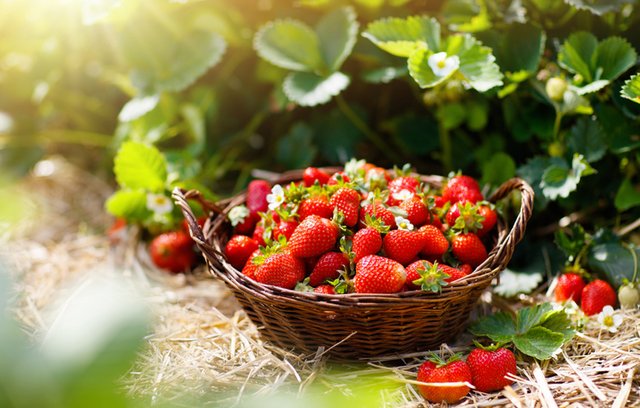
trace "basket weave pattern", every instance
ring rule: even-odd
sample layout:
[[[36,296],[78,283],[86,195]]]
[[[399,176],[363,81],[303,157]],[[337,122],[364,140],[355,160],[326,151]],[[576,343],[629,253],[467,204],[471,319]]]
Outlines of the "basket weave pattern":
[[[441,293],[414,291],[391,294],[360,294],[332,295],[301,292],[258,283],[248,278],[228,263],[223,254],[225,245],[232,232],[226,215],[231,208],[245,201],[244,193],[217,204],[209,203],[196,191],[174,190],[173,197],[182,210],[188,223],[191,235],[205,257],[209,269],[214,276],[222,280],[235,296],[253,322],[257,325],[265,339],[285,349],[310,354],[316,353],[319,347],[327,349],[329,355],[336,359],[345,360],[392,355],[434,348],[458,335],[464,328],[471,310],[482,292],[508,263],[517,244],[523,236],[532,211],[534,193],[530,186],[521,179],[515,178],[505,182],[488,200],[494,202],[506,197],[513,191],[521,191],[521,206],[511,228],[501,219],[493,235],[493,248],[489,251],[488,258],[469,275],[443,288]],[[189,199],[198,201],[204,208],[215,214],[201,230],[188,203]],[[301,179],[301,170],[283,174],[276,183],[282,184]],[[437,176],[421,176],[422,180],[431,186],[440,187],[443,179]]]

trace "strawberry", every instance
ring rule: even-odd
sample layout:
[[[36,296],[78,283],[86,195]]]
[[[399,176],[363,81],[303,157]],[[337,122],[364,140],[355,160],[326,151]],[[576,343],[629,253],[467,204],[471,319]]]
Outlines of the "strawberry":
[[[494,351],[476,348],[468,356],[466,360],[472,375],[472,383],[478,391],[489,392],[501,390],[506,386],[512,384],[513,380],[505,378],[508,374],[516,375],[516,362],[514,354],[510,350],[503,348],[499,348]]]
[[[316,196],[310,198],[304,199],[300,204],[298,209],[298,213],[300,221],[304,220],[304,219],[310,215],[317,215],[324,218],[331,219],[333,214],[333,207],[324,196]]]
[[[439,228],[433,225],[424,225],[418,230],[423,234],[424,240],[424,245],[420,252],[424,256],[430,258],[441,258],[449,248],[449,242]]]
[[[278,240],[280,236],[284,236],[288,240],[291,236],[299,224],[292,218],[288,220],[279,220],[275,226],[273,230],[273,235],[274,239]]]
[[[320,257],[314,267],[309,277],[309,284],[314,287],[320,285],[328,280],[333,280],[339,277],[340,275],[339,271],[349,265],[349,260],[343,253],[337,252],[327,252]]]
[[[267,182],[263,180],[254,180],[249,183],[247,190],[246,204],[251,214],[256,214],[259,212],[266,212],[268,209],[268,203],[266,198],[269,193],[271,193],[271,185]]]
[[[301,258],[311,257],[320,255],[332,249],[335,245],[338,235],[338,227],[330,220],[314,215],[310,215],[300,223],[293,233],[289,241],[289,250],[293,256]]]
[[[383,168],[375,166],[369,163],[365,164],[365,181],[367,184],[369,190],[372,191],[377,188],[382,189],[386,187],[391,178],[387,171]]]
[[[431,218],[431,214],[422,200],[419,196],[415,195],[405,200],[400,204],[400,208],[407,212],[407,219],[416,227],[420,226],[428,222]]]
[[[255,271],[255,280],[261,283],[272,285],[288,289],[293,289],[299,281],[304,278],[305,268],[303,261],[295,257],[287,251],[278,252],[269,256],[259,265]]]
[[[478,214],[484,218],[481,220],[482,228],[478,229],[477,234],[479,237],[483,237],[492,230],[495,226],[497,222],[497,214],[491,206],[487,205],[479,205],[477,209]]]
[[[334,173],[327,182],[327,185],[337,185],[341,183],[347,183],[351,182],[349,176],[343,171],[342,171]]]
[[[331,285],[325,284],[326,285],[321,285],[314,288],[313,292],[323,294],[336,294],[335,288]]]
[[[441,267],[444,265],[433,264],[424,260],[419,260],[406,267],[407,276],[405,284],[405,288],[408,290],[413,290],[420,289],[425,291],[438,292],[441,290],[442,286],[446,286],[445,280],[448,276]]]
[[[442,192],[442,196],[445,201],[453,203],[461,201],[468,201],[472,203],[475,203],[484,199],[476,180],[468,176],[461,175],[450,178],[444,187]]]
[[[475,267],[482,263],[487,257],[487,251],[479,237],[473,233],[461,233],[453,236],[451,240],[452,250],[453,253],[456,258],[463,263],[469,264],[473,267]]]
[[[193,248],[193,243],[190,236],[183,231],[174,231],[161,234],[157,236],[151,241],[149,249],[153,263],[160,268],[166,269],[174,273],[183,272],[187,270],[194,264],[196,257]]]
[[[354,234],[352,241],[352,250],[354,254],[354,262],[358,262],[362,258],[367,255],[373,255],[379,252],[382,247],[383,241],[381,234],[378,230],[372,227],[367,227],[362,229],[361,229]]]
[[[360,195],[356,190],[349,188],[345,188],[343,187],[336,191],[332,196],[330,202],[331,206],[343,214],[344,218],[344,224],[350,227],[354,227],[358,221],[360,206]]]
[[[601,312],[604,307],[608,305],[614,307],[616,303],[617,297],[615,292],[611,286],[605,281],[598,279],[596,279],[585,286],[582,291],[581,296],[581,308],[586,315],[590,316]]]
[[[403,288],[406,278],[406,272],[403,266],[397,262],[387,258],[375,255],[368,255],[359,260],[356,266],[356,273],[354,279],[354,285],[356,293],[394,293],[399,292]]]
[[[580,305],[582,291],[585,287],[585,283],[583,279],[579,274],[573,273],[564,273],[558,277],[557,284],[555,290],[555,300],[558,302],[563,302],[570,299]]]
[[[264,221],[260,221],[256,225],[252,235],[252,238],[258,242],[259,246],[263,246],[264,247],[266,246],[265,235],[267,235],[270,237],[270,231],[268,235],[266,233],[266,229]]]
[[[320,169],[313,167],[307,167],[303,173],[303,180],[304,186],[309,187],[313,185],[317,180],[320,185],[323,185],[327,183],[330,177],[326,172]]]
[[[107,231],[107,236],[111,244],[114,245],[118,243],[123,240],[126,236],[127,224],[125,219],[121,218],[117,218],[109,228]]]
[[[455,203],[450,207],[445,216],[445,219],[450,228],[459,231],[470,232],[475,232],[483,227],[482,221],[482,217],[478,212],[477,207],[473,204],[469,202],[464,202],[460,201],[460,202]]]
[[[260,247],[259,246],[257,241],[249,237],[242,235],[235,235],[230,238],[225,247],[225,254],[229,263],[239,270],[243,268],[251,254]]]
[[[399,192],[403,190],[407,190],[413,193],[416,192],[420,182],[417,178],[409,176],[401,176],[389,181],[388,188],[391,194]]]
[[[419,368],[417,376],[417,380],[421,382],[434,383],[471,382],[472,378],[471,370],[466,362],[459,360],[451,361],[437,365],[432,361],[426,360]],[[458,401],[468,394],[470,388],[465,385],[448,386],[418,385],[418,390],[423,397],[430,402],[439,403],[443,402],[454,403]]]
[[[366,215],[374,216],[378,219],[382,221],[385,225],[392,228],[396,226],[395,217],[392,212],[385,207],[381,204],[368,204],[361,208],[360,213],[360,221],[362,225],[365,225],[365,221]]]
[[[257,264],[253,262],[254,258],[255,258],[261,255],[261,253],[259,249],[253,252],[249,257],[246,262],[242,270],[242,273],[246,276],[250,278],[255,280],[255,271],[257,270],[258,266]]]
[[[406,265],[415,259],[425,245],[424,234],[418,231],[400,229],[389,231],[389,233],[383,238],[383,246],[386,256],[404,265]]]

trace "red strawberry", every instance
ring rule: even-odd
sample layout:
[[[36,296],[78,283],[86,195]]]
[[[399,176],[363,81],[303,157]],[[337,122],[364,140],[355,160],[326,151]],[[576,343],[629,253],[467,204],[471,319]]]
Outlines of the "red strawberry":
[[[256,213],[248,213],[246,216],[239,220],[235,225],[234,229],[234,233],[244,235],[252,235],[255,227],[257,223],[260,219],[259,215]]]
[[[303,258],[317,256],[329,251],[334,247],[338,236],[338,228],[332,221],[315,215],[310,215],[300,223],[291,236],[288,247],[292,255],[296,257]]]
[[[333,214],[333,207],[324,196],[316,196],[310,198],[304,199],[300,204],[298,209],[298,213],[300,221],[304,220],[304,219],[310,215],[317,215],[324,218],[331,219]]]
[[[419,180],[414,177],[408,176],[402,176],[394,179],[388,184],[388,188],[391,193],[397,193],[403,190],[407,190],[413,193],[415,193],[420,183]]]
[[[479,215],[485,218],[481,221],[482,227],[477,231],[477,235],[480,237],[484,236],[494,228],[497,222],[497,214],[491,206],[487,205],[480,205],[477,209]]]
[[[266,230],[265,225],[263,221],[260,221],[255,227],[254,231],[252,235],[252,238],[258,242],[259,246],[261,246],[265,247],[266,245],[265,236]]]
[[[111,244],[116,244],[122,240],[126,237],[126,233],[127,225],[126,220],[122,218],[117,218],[109,228],[107,231],[107,236]]]
[[[350,178],[349,177],[344,171],[334,173],[327,182],[327,185],[336,185],[340,183],[341,182],[346,183],[350,182]]]
[[[304,170],[303,175],[303,182],[306,187],[311,187],[317,180],[320,185],[323,185],[327,183],[330,177],[326,172],[317,168],[313,167],[309,167]]]
[[[563,302],[570,299],[579,304],[580,304],[582,292],[585,286],[585,282],[581,276],[575,273],[565,273],[559,276],[555,290],[555,300],[558,302]]]
[[[334,280],[340,276],[339,271],[349,264],[349,260],[343,253],[337,252],[327,252],[321,256],[315,265],[309,277],[309,284],[312,286],[318,286],[327,281],[328,280]]]
[[[174,273],[183,272],[187,270],[194,264],[196,257],[193,248],[193,242],[190,236],[183,231],[174,231],[161,234],[156,237],[151,241],[149,249],[152,260],[157,267],[166,269]]]
[[[358,221],[360,206],[360,195],[356,190],[349,188],[341,188],[335,192],[331,198],[330,203],[333,208],[336,209],[344,215],[344,224],[350,227],[355,226]]]
[[[445,364],[437,365],[432,361],[426,361],[420,366],[417,376],[417,380],[421,382],[432,383],[438,383],[471,382],[472,376],[469,366],[464,361],[459,360],[455,361],[451,361]],[[425,399],[431,402],[438,403],[445,402],[450,403],[454,403],[458,401],[468,394],[470,389],[467,385],[451,386],[418,385],[418,390]]]
[[[480,348],[475,348],[468,356],[466,360],[472,375],[472,383],[478,391],[489,392],[501,390],[506,386],[512,384],[513,380],[505,378],[508,374],[516,375],[516,362],[514,354],[509,350],[504,348],[500,348],[494,351],[485,350]]]
[[[372,191],[376,188],[382,188],[386,186],[391,179],[387,171],[383,168],[375,166],[371,164],[367,163],[365,166],[365,182],[368,182],[369,190]]]
[[[245,264],[242,270],[242,273],[246,276],[250,278],[255,280],[255,271],[257,270],[258,266],[257,264],[253,262],[253,259],[260,255],[262,255],[261,254],[260,250],[256,250],[250,255]]]
[[[362,258],[356,265],[356,273],[354,279],[354,285],[356,293],[394,293],[399,292],[403,288],[406,278],[406,272],[403,266],[397,262],[384,257],[373,255],[369,255]]]
[[[460,262],[469,264],[473,267],[475,267],[482,263],[487,257],[487,251],[479,237],[473,233],[464,233],[462,234],[454,235],[451,240],[452,250],[454,255]]]
[[[434,264],[424,260],[419,260],[406,267],[407,277],[405,284],[405,288],[408,290],[412,290],[421,289],[425,291],[439,292],[443,286],[447,286],[445,279],[448,278],[443,269],[442,266],[436,263]]]
[[[390,231],[383,239],[383,246],[386,256],[404,265],[406,265],[415,259],[425,245],[424,234],[418,231],[414,231],[398,229]]]
[[[244,266],[251,255],[259,246],[257,241],[249,237],[242,235],[235,235],[228,241],[225,247],[225,254],[228,260],[236,269],[241,270]]]
[[[617,299],[616,294],[612,287],[605,281],[597,279],[584,286],[581,296],[581,308],[586,315],[590,316],[601,312],[604,307],[608,305],[614,307]]]
[[[468,176],[461,175],[450,178],[445,186],[444,186],[442,194],[443,199],[449,202],[454,203],[462,201],[468,201],[472,203],[475,203],[484,199],[476,180]]]
[[[395,216],[385,207],[381,204],[369,204],[361,208],[360,213],[360,221],[362,225],[365,225],[365,221],[366,215],[374,216],[378,219],[382,221],[385,225],[392,228],[396,226],[395,220]]]
[[[254,214],[258,212],[266,212],[268,208],[268,203],[266,197],[271,191],[271,185],[267,182],[263,180],[254,180],[249,183],[247,190],[246,204],[250,212]]]
[[[424,245],[420,252],[423,256],[430,258],[441,258],[449,248],[449,242],[439,228],[433,225],[424,225],[418,230],[424,235]]]
[[[476,232],[484,225],[481,223],[482,217],[478,212],[477,206],[469,202],[461,202],[454,203],[449,209],[446,214],[445,219],[450,228],[457,230],[455,231]]]
[[[407,218],[416,228],[426,223],[430,220],[431,216],[430,212],[419,196],[414,195],[410,198],[400,203],[400,208],[407,212]]]
[[[286,251],[268,256],[264,261],[255,271],[255,280],[261,283],[282,287],[288,289],[293,289],[299,281],[304,278],[305,268],[303,261],[295,257]]]
[[[323,294],[336,294],[335,288],[331,285],[326,284],[328,285],[321,285],[314,288],[313,292]]]
[[[362,258],[367,255],[373,255],[379,252],[382,247],[383,241],[381,234],[377,229],[370,227],[366,227],[355,233],[352,240],[352,250],[354,254],[354,262],[358,262]]]
[[[448,201],[443,197],[441,196],[433,196],[435,208],[443,208]]]
[[[294,219],[286,220],[280,220],[275,226],[273,230],[273,235],[274,239],[278,240],[280,236],[284,236],[288,240],[292,235],[295,230],[299,224]]]
[[[473,272],[473,268],[471,265],[467,264],[463,264],[459,266],[459,270],[463,272],[464,274],[465,277]]]

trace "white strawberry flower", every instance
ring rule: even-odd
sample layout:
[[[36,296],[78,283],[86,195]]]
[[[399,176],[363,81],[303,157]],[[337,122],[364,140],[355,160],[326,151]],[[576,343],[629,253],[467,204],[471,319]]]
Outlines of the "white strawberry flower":
[[[272,188],[271,193],[267,195],[268,208],[273,211],[283,204],[285,200],[285,196],[284,191],[281,185],[276,184]]]
[[[393,193],[392,196],[394,199],[402,202],[410,198],[415,194],[409,190],[405,189],[401,190],[401,191]]]
[[[357,175],[358,171],[361,169],[363,169],[366,164],[366,160],[362,159],[357,161],[354,157],[347,162],[345,163],[344,170],[346,174],[350,176]]]
[[[148,193],[146,199],[146,205],[149,210],[153,211],[155,215],[163,215],[171,212],[173,208],[173,204],[170,199],[166,196],[162,194],[158,194]]]
[[[396,216],[395,219],[396,224],[399,230],[406,230],[410,231],[414,229],[413,225],[409,220],[405,218],[400,216]]]
[[[447,57],[447,52],[440,52],[431,55],[428,59],[428,64],[429,66],[437,77],[444,77],[448,76],[453,72],[458,69],[460,65],[460,61],[459,57],[455,55]]]
[[[605,329],[612,333],[617,333],[618,327],[622,324],[623,318],[620,314],[615,312],[612,306],[606,305],[598,316],[597,320],[603,329]]]
[[[248,208],[244,205],[239,205],[232,208],[228,213],[228,217],[234,227],[242,223],[249,216],[250,212]]]

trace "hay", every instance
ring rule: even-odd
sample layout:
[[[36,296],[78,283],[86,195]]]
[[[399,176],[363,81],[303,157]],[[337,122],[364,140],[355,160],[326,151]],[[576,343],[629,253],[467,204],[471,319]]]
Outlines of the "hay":
[[[42,312],[66,281],[106,266],[117,267],[122,275],[144,287],[147,299],[155,314],[154,330],[146,339],[146,345],[132,369],[122,380],[123,387],[131,396],[151,404],[168,401],[178,405],[193,406],[196,400],[200,406],[233,406],[246,397],[285,394],[295,397],[318,389],[346,396],[354,395],[357,379],[371,378],[395,385],[387,388],[371,388],[372,392],[381,393],[382,405],[388,407],[410,407],[427,406],[415,389],[415,373],[428,352],[408,354],[391,359],[373,360],[337,368],[325,359],[320,350],[316,355],[304,356],[270,346],[261,340],[256,329],[223,285],[211,279],[202,267],[189,276],[171,276],[152,267],[143,246],[135,242],[135,233],[130,235],[132,241],[111,249],[104,235],[98,232],[109,223],[102,210],[103,199],[109,194],[109,187],[58,159],[55,172],[27,178],[21,186],[30,193],[36,208],[45,209],[34,222],[26,222],[20,233],[12,232],[3,247],[2,256],[9,259],[18,275],[16,314],[26,332],[35,333],[43,328]],[[595,320],[591,320],[555,360],[539,364],[531,360],[520,360],[514,384],[499,393],[487,394],[473,391],[459,405],[463,407],[513,406],[518,407],[640,407],[640,310],[624,311],[624,323],[615,334],[602,331]],[[515,309],[519,305],[486,295],[473,313],[484,314],[493,309]],[[449,351],[469,352],[470,336],[463,336],[456,345],[444,346]],[[68,200],[79,190],[89,191],[81,200]],[[529,304],[540,299],[542,294],[535,298],[521,297],[520,304]]]

